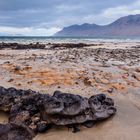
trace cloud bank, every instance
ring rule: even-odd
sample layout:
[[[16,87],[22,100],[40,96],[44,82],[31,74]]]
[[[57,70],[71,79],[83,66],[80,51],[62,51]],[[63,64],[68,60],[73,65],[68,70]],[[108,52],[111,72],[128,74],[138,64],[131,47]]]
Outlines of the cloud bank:
[[[99,0],[66,0],[68,1],[62,0],[50,0],[52,1],[44,0],[29,0],[0,0],[0,35],[15,35],[38,36],[50,36],[52,35],[63,28],[64,26],[68,26],[74,24],[90,23],[94,23],[102,25],[110,23],[120,17],[132,14],[140,14],[140,0],[109,0],[105,1]]]

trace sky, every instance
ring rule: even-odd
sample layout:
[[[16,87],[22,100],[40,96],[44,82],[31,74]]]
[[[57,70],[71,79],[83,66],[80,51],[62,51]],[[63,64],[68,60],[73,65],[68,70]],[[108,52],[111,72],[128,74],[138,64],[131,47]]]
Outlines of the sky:
[[[0,35],[15,35],[38,36],[50,36],[60,30],[64,27],[74,24],[93,23],[97,24],[102,25],[108,24],[121,17],[129,15],[140,14],[140,0],[0,0]]]

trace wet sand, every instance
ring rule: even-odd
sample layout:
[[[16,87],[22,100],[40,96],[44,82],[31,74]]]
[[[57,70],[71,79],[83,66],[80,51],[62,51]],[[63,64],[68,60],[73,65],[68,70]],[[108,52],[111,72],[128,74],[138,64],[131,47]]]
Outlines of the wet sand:
[[[140,111],[135,107],[128,101],[126,101],[126,98],[122,97],[122,99],[118,99],[116,102],[118,110],[117,115],[112,118],[104,122],[97,124],[92,128],[90,129],[84,128],[83,127],[81,132],[76,134],[71,133],[71,132],[66,129],[55,129],[45,134],[41,134],[37,136],[34,140],[52,140],[56,139],[67,140],[75,139],[73,140],[86,140],[84,139],[93,140],[130,140],[134,139],[135,140],[139,140],[140,134],[139,132],[140,128],[140,121],[139,119],[140,115]]]
[[[52,140],[57,139],[68,140],[72,139],[77,140],[95,140],[139,140],[140,134],[140,64],[140,54],[139,43],[112,43],[114,42],[106,43],[100,42],[98,44],[102,44],[104,45],[99,45],[80,48],[66,48],[60,49],[58,48],[54,49],[48,48],[44,50],[39,49],[37,50],[29,49],[31,50],[12,50],[8,49],[0,50],[0,85],[6,87],[14,87],[24,89],[30,89],[46,93],[52,94],[56,90],[60,90],[64,92],[70,92],[74,94],[79,94],[83,96],[88,97],[92,95],[100,93],[104,93],[112,97],[115,101],[117,108],[117,114],[112,118],[100,123],[95,125],[93,128],[89,129],[82,127],[79,133],[74,134],[66,128],[62,127],[55,128],[44,134],[40,134],[33,140]],[[7,119],[7,115],[0,112],[0,122],[5,122]]]

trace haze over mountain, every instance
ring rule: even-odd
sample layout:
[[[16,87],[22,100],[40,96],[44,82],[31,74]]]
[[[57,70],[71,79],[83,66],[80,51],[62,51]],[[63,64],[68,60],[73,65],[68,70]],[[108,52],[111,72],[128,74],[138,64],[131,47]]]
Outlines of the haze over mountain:
[[[119,18],[119,19],[110,24],[106,25],[102,25],[91,24],[85,23],[81,25],[72,25],[68,27],[63,28],[61,31],[57,32],[54,36],[85,36],[90,37],[113,36],[140,36],[140,14],[136,14],[138,15],[131,15]]]

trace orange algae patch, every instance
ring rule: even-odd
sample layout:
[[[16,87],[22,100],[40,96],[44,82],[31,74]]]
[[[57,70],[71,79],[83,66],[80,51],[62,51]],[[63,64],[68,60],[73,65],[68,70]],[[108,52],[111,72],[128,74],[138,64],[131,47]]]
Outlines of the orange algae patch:
[[[13,69],[15,66],[14,64],[2,64],[1,67],[9,70]]]
[[[72,72],[63,71],[63,73],[56,70],[55,70],[49,69],[51,70],[38,71],[28,72],[24,72],[24,71],[17,73],[23,75],[24,78],[28,79],[32,79],[32,82],[40,83],[42,85],[47,85],[45,86],[54,85],[62,84],[65,85],[70,85],[74,84],[76,79],[77,79],[77,77],[76,73],[72,71]]]
[[[121,83],[112,83],[108,85],[110,88],[116,88],[114,89],[121,91],[119,90],[124,90],[126,86],[125,84]]]
[[[68,85],[72,85],[76,82],[73,82],[76,80],[76,76],[72,73],[70,73],[64,72],[63,74],[55,71],[55,72],[50,71],[50,72],[45,73],[44,71],[43,74],[39,75],[38,74],[38,79],[35,81],[39,82],[44,85],[55,85],[59,84]]]

